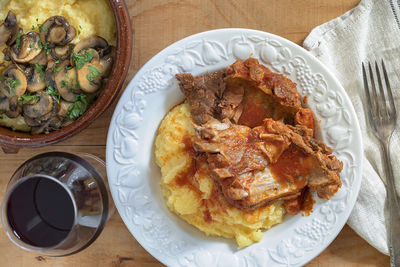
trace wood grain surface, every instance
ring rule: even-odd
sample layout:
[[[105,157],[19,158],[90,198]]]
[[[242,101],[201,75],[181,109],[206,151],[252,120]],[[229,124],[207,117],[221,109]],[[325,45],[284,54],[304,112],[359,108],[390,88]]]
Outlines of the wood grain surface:
[[[187,0],[126,0],[130,13],[134,36],[134,47],[132,60],[126,84],[147,61],[161,50],[172,43],[192,34],[213,29],[231,27],[249,28],[270,32],[281,36],[301,45],[305,38],[313,28],[342,14],[357,5],[359,0],[204,0],[191,1]],[[98,240],[87,249],[75,255],[59,258],[43,257],[20,249],[10,242],[2,229],[0,231],[0,266],[145,266],[163,266],[159,262],[144,250],[128,231],[118,214],[114,213]],[[0,151],[0,198],[4,195],[8,180],[18,166],[34,155],[49,151],[87,152],[105,159],[106,139],[109,124],[116,101],[104,114],[85,130],[67,141],[43,148],[31,149],[21,149],[18,154],[7,155]],[[351,229],[346,225],[338,236],[328,248],[308,264],[309,267],[322,266],[389,266],[389,257],[381,254],[362,239]]]

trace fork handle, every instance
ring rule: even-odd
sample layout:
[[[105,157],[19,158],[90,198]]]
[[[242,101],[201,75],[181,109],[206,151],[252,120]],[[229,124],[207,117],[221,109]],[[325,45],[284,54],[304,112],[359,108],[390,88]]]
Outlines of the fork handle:
[[[400,204],[400,200],[395,188],[394,177],[393,171],[390,159],[390,155],[389,142],[384,142],[386,143],[382,143],[385,167],[387,180],[386,184],[387,196],[389,211],[388,234],[388,243],[390,258],[390,262],[392,267],[400,267]]]

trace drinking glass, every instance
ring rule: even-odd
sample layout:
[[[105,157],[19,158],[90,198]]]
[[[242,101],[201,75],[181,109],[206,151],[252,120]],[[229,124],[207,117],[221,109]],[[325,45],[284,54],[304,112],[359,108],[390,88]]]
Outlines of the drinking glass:
[[[50,152],[35,156],[21,165],[12,176],[1,205],[1,219],[4,230],[13,243],[26,250],[49,256],[67,256],[83,250],[96,240],[105,226],[107,220],[113,213],[115,209],[107,186],[105,165],[102,160],[92,155],[81,153],[76,155],[64,152]]]

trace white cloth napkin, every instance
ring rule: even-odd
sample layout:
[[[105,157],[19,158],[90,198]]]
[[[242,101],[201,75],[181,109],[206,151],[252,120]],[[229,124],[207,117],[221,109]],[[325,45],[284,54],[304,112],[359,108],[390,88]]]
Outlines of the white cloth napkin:
[[[360,194],[348,221],[348,225],[352,228],[370,244],[383,253],[388,254],[387,239],[385,225],[385,205],[386,191],[382,181],[385,177],[382,167],[382,159],[379,144],[369,127],[364,104],[365,99],[362,78],[361,62],[374,61],[384,59],[391,84],[395,96],[398,113],[400,116],[400,23],[399,1],[393,0],[362,0],[358,6],[339,17],[315,28],[305,40],[303,46],[312,53],[329,68],[339,80],[351,99],[359,119],[362,133],[364,149],[364,166]],[[400,159],[399,155],[400,145],[399,130],[396,130],[391,141],[391,152],[395,178],[400,179]]]

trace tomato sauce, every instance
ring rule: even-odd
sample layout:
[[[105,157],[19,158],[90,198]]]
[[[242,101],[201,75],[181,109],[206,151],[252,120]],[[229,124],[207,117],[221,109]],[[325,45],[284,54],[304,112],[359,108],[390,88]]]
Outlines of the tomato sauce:
[[[259,89],[254,87],[248,87],[245,92],[245,96],[243,100],[243,111],[239,119],[238,124],[248,126],[252,128],[258,126],[262,125],[263,120],[268,117],[271,117],[270,110],[267,99],[269,96],[267,95]]]
[[[310,129],[314,130],[314,117],[313,112],[308,108],[304,108],[306,109],[302,109],[296,113],[295,118],[296,123],[297,123],[306,127]]]
[[[309,191],[311,190],[306,190],[303,202],[301,208],[303,217],[304,216],[309,216],[313,210],[313,205],[315,204],[315,200],[314,200],[311,192]]]
[[[210,223],[212,222],[212,217],[209,211],[210,210],[204,210],[203,213],[204,216],[203,217],[205,222]]]
[[[306,182],[306,177],[310,175],[310,170],[305,163],[307,156],[305,153],[298,149],[292,144],[288,149],[283,152],[279,159],[276,163],[270,165],[270,170],[274,177],[279,182],[284,185],[288,183],[288,178],[290,183],[294,184],[298,187],[304,187]],[[304,179],[299,179],[300,175]]]
[[[200,191],[193,183],[193,178],[196,173],[196,152],[193,147],[191,139],[189,136],[185,136],[182,141],[183,141],[184,147],[184,151],[189,154],[191,159],[191,163],[189,165],[185,170],[178,173],[175,179],[175,184],[178,186],[188,186],[195,191],[200,193]]]

